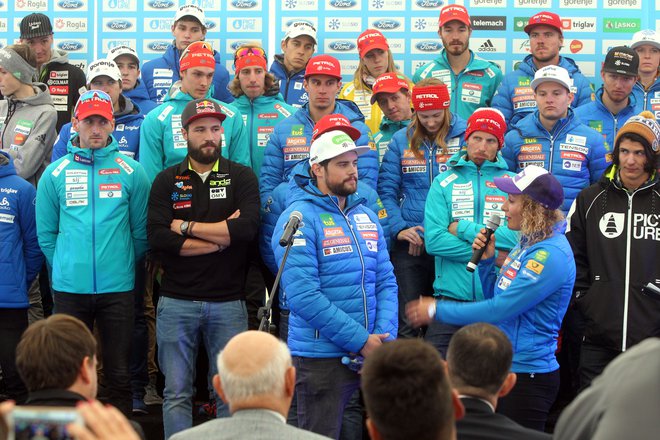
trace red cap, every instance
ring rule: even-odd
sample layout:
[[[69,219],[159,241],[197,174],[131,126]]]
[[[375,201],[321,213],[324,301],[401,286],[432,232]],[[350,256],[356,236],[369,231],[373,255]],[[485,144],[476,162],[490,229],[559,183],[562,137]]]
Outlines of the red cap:
[[[353,141],[357,141],[361,137],[361,133],[357,128],[353,127],[348,119],[343,114],[330,114],[321,118],[315,125],[313,129],[311,142],[313,142],[321,135],[329,131],[337,130],[342,131],[349,135]]]
[[[536,14],[530,18],[528,24],[524,28],[525,33],[529,34],[533,28],[539,25],[544,25],[549,26],[554,28],[562,35],[561,19],[557,14],[550,12],[544,11]]]
[[[215,70],[215,60],[213,50],[210,43],[203,41],[198,41],[190,44],[183,52],[180,59],[180,73],[192,67],[209,67]]]
[[[413,108],[417,111],[448,109],[450,105],[450,98],[447,85],[443,83],[439,85],[425,86],[421,87],[417,86],[413,88],[412,95]]]
[[[238,57],[235,62],[235,71],[237,75],[243,68],[256,66],[261,67],[265,70],[267,70],[267,62],[265,58],[256,54],[250,53],[243,56]]]
[[[374,49],[381,49],[385,51],[389,50],[389,46],[387,40],[381,32],[377,30],[373,29],[368,29],[362,33],[361,33],[357,40],[358,49],[360,58],[362,58],[370,51]]]
[[[329,55],[318,55],[311,58],[308,63],[305,72],[304,78],[306,79],[310,76],[315,75],[326,75],[342,80],[341,71],[341,67],[339,61],[335,58]]]
[[[114,111],[112,101],[109,95],[100,90],[91,90],[83,93],[78,100],[74,110],[74,117],[80,121],[94,115],[100,116],[112,122]]]
[[[453,5],[448,5],[442,8],[440,12],[439,22],[439,26],[441,27],[451,21],[456,20],[470,27],[471,25],[470,18],[467,10],[463,5],[451,4]]]
[[[376,95],[379,93],[395,93],[402,89],[409,90],[410,87],[405,77],[394,72],[387,72],[380,75],[375,81],[372,87],[372,96],[370,101],[372,105],[376,102]]]
[[[470,116],[467,122],[467,127],[465,131],[465,139],[468,139],[471,134],[476,131],[482,131],[491,134],[497,138],[500,150],[502,148],[507,127],[503,114],[498,110],[494,108],[479,108]]]

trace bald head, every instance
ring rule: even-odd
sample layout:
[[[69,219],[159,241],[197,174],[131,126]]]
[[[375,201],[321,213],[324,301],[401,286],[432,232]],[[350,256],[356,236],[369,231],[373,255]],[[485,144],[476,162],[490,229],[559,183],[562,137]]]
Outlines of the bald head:
[[[240,405],[242,402],[269,397],[278,398],[288,398],[285,384],[287,372],[292,369],[292,361],[287,345],[268,333],[255,331],[247,331],[232,338],[218,356],[218,373],[223,393],[230,406]]]

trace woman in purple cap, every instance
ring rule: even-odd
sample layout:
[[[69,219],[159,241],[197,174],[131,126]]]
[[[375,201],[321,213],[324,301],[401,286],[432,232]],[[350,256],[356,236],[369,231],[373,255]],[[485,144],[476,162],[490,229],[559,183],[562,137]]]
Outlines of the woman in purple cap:
[[[517,383],[512,392],[499,400],[497,411],[527,427],[543,431],[547,416],[559,389],[559,366],[555,356],[559,330],[571,296],[576,274],[573,252],[563,232],[565,223],[560,208],[564,198],[561,183],[544,169],[536,166],[528,166],[513,178],[503,177],[494,179],[495,186],[509,195],[503,206],[509,229],[521,231],[520,242],[512,249],[501,268],[495,267],[495,236],[487,240],[484,228],[473,243],[474,251],[484,248],[479,270],[485,300],[471,303],[437,301],[432,298],[424,298],[407,304],[406,313],[409,320],[416,325],[428,324],[433,319],[453,325],[465,325],[476,322],[487,322],[496,324],[506,333],[512,344],[514,352],[511,371],[517,374]]]

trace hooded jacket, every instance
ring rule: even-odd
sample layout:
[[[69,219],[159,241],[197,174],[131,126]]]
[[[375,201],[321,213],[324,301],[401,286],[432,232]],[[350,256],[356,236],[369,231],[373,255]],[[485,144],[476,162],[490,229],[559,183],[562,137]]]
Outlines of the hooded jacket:
[[[293,114],[297,109],[285,102],[275,84],[273,90],[267,91],[266,93],[251,100],[244,94],[236,98],[233,104],[236,106],[241,113],[249,136],[249,144],[250,160],[253,170],[257,176],[259,176],[267,143],[277,124]]]
[[[660,120],[660,77],[658,77],[648,90],[638,81],[633,87],[632,94],[635,98],[638,106],[638,113],[645,110],[653,112],[655,116],[656,120]]]
[[[172,87],[164,102],[146,116],[140,131],[140,161],[150,181],[153,182],[157,174],[167,168],[181,162],[187,154],[187,143],[181,132],[182,125],[181,116],[185,107],[193,98],[181,90],[181,85],[178,81]],[[223,157],[246,166],[250,167],[249,137],[240,112],[232,105],[219,103],[223,112],[228,116],[222,123],[222,146],[221,153]],[[206,97],[212,100],[210,89]]]
[[[172,42],[167,48],[163,56],[146,62],[141,69],[141,76],[150,98],[155,102],[160,103],[164,102],[169,94],[171,88],[176,82],[180,80],[180,65],[179,60],[181,53]],[[212,86],[210,90],[211,96],[215,99],[227,103],[231,103],[234,99],[227,89],[229,81],[229,73],[222,63],[219,52],[214,51],[215,65],[215,71]]]
[[[617,167],[613,164],[601,179],[580,193],[571,208],[568,218],[569,225],[567,236],[573,248],[577,269],[574,303],[585,319],[585,337],[589,342],[611,350],[623,351],[660,330],[660,301],[644,288],[649,282],[660,289],[660,268],[658,264],[660,257],[660,182],[655,172],[651,179],[634,191],[626,190],[619,179]]]
[[[17,175],[10,156],[4,152],[0,152],[0,274],[0,308],[29,308],[28,288],[39,272],[43,263],[43,255],[38,245],[35,212],[35,203],[36,191],[33,186]]]
[[[564,188],[564,202],[561,208],[566,214],[574,199],[581,190],[599,179],[611,161],[611,156],[605,149],[602,135],[584,124],[575,115],[569,107],[567,117],[557,120],[550,134],[540,123],[538,109],[521,120],[507,133],[502,153],[511,171],[518,172],[528,165],[535,165],[545,168],[557,178]]]
[[[130,99],[120,95],[119,101],[120,105],[120,110],[114,113],[115,123],[115,129],[112,134],[118,143],[119,151],[125,155],[134,159],[138,160],[140,129],[144,116],[138,107],[134,106]],[[62,128],[55,142],[52,153],[51,162],[54,162],[63,156],[67,154],[67,146],[70,139],[76,132],[72,130],[71,123],[67,123]]]
[[[340,210],[336,197],[322,194],[310,178],[296,174],[291,180],[291,205],[283,212],[274,230],[281,232],[292,211],[300,211],[304,220],[295,236],[282,276],[282,287],[290,308],[288,343],[292,355],[315,358],[336,358],[359,352],[371,334],[389,333],[387,340],[394,340],[397,334],[398,316],[397,286],[382,230],[376,215],[362,204],[363,200],[354,194],[347,198],[345,209]],[[285,249],[279,246],[279,234],[275,233],[271,242],[277,263],[281,262]]]
[[[52,289],[61,292],[87,294],[97,294],[131,291],[134,287],[135,263],[145,255],[147,248],[146,222],[149,182],[140,164],[119,152],[117,141],[111,136],[108,146],[94,150],[77,147],[78,136],[74,136],[67,147],[70,153],[48,166],[38,187],[36,211],[39,243],[52,270]]]
[[[438,58],[418,68],[413,76],[413,82],[417,83],[423,79],[431,77],[442,80],[448,87],[451,98],[450,111],[467,120],[477,108],[490,106],[492,98],[502,80],[502,73],[499,67],[493,62],[482,59],[477,56],[470,50],[470,60],[465,68],[456,76],[447,58],[446,50],[443,48]]]
[[[50,161],[52,148],[56,135],[57,114],[50,96],[45,85],[40,83],[32,83],[36,94],[27,98],[19,99],[9,96],[0,101],[0,146],[3,151],[7,152],[12,156],[17,174],[36,186],[41,175]]]
[[[601,99],[604,91],[602,87],[596,92],[596,99],[574,110],[575,116],[581,120],[586,125],[601,133],[604,139],[604,144],[605,148],[608,152],[612,152],[614,147],[614,140],[618,131],[630,117],[639,113],[643,110],[633,94],[630,95],[628,105],[620,111],[617,115],[613,115],[607,108]]]
[[[306,67],[296,72],[292,72],[289,76],[285,67],[282,54],[277,55],[275,55],[273,63],[271,64],[270,71],[279,81],[279,87],[286,103],[298,108],[304,106],[308,101],[308,96],[303,86]]]
[[[473,161],[467,160],[466,150],[460,150],[448,162],[449,168],[434,179],[426,200],[424,219],[425,243],[426,252],[435,257],[436,276],[433,284],[435,295],[462,301],[479,301],[484,299],[478,269],[471,273],[465,269],[473,254],[472,244],[476,236],[493,215],[498,215],[502,222],[495,232],[497,250],[509,251],[518,243],[518,234],[508,228],[502,207],[508,195],[496,187],[493,181],[494,177],[511,176],[515,175],[508,171],[507,165],[498,151],[495,162],[486,161],[478,168]],[[458,222],[456,235],[451,234],[448,229],[450,224],[454,221]]]
[[[268,200],[272,191],[281,183],[288,181],[292,168],[302,159],[308,159],[314,122],[311,118],[307,103],[291,116],[278,123],[267,144],[260,176],[260,192],[262,203]],[[372,150],[359,156],[358,161],[359,179],[364,181],[375,189],[378,177],[378,160],[370,131],[364,123],[364,118],[355,102],[337,99],[333,112],[341,114],[348,118],[352,126],[361,131],[361,137],[355,142],[357,146],[370,146]]]
[[[63,50],[53,49],[51,60],[47,63],[42,65],[38,73],[38,81],[46,85],[51,96],[53,105],[57,113],[56,133],[60,131],[62,126],[71,121],[72,114],[80,95],[79,89],[86,86],[86,78],[83,71],[69,62],[68,53]]]
[[[392,121],[384,115],[383,117],[378,130],[374,135],[374,140],[379,156],[379,163],[382,163],[382,160],[388,148],[389,143],[396,132],[408,126],[411,120],[412,119],[408,119],[397,122]]]
[[[122,95],[130,100],[138,107],[141,114],[145,115],[158,106],[158,103],[152,100],[149,95],[148,91],[143,80],[138,79],[134,88],[130,90],[126,91],[122,91]]]
[[[530,113],[536,110],[537,106],[531,84],[537,69],[533,61],[533,55],[528,55],[519,65],[517,69],[506,74],[493,97],[491,105],[503,113],[509,129],[515,124]],[[570,91],[574,93],[574,98],[570,107],[575,108],[590,102],[594,99],[592,86],[587,78],[583,75],[575,62],[570,58],[560,56],[558,66],[566,69],[573,80],[573,86]]]
[[[420,146],[421,158],[415,157],[410,147],[408,136],[408,127],[395,133],[384,156],[380,171],[379,178],[378,192],[390,216],[391,231],[391,239],[395,241],[398,233],[404,229],[423,224],[424,220],[424,209],[429,189],[433,181],[438,174],[447,170],[447,162],[452,155],[459,151],[463,143],[466,123],[462,118],[452,114],[450,121],[450,129],[445,139],[448,153],[444,154],[439,146],[426,140]]]

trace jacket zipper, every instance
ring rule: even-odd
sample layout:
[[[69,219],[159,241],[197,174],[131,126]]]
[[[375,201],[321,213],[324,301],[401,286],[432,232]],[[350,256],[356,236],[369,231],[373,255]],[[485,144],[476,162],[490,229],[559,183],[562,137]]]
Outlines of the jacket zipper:
[[[96,253],[95,232],[96,228],[95,213],[95,189],[94,176],[95,172],[94,163],[94,150],[91,151],[92,157],[91,172],[91,186],[90,190],[91,194],[90,196],[92,201],[92,247],[93,281],[93,287],[94,293],[97,293],[97,281],[96,258]]]
[[[627,228],[626,245],[626,262],[624,288],[624,303],[622,329],[622,344],[621,348],[622,352],[626,351],[627,330],[628,320],[629,297],[630,279],[631,238],[632,230],[631,232],[632,220],[632,199],[636,191],[629,195],[626,190],[628,198],[627,223],[626,228]]]

